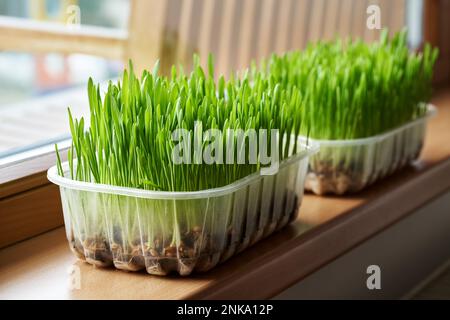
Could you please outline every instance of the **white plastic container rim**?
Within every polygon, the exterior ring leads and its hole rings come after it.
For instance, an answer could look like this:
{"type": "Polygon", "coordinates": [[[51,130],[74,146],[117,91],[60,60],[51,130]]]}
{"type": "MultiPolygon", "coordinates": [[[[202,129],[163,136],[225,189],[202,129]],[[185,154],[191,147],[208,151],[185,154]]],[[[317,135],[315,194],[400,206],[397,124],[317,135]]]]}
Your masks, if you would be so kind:
{"type": "MultiPolygon", "coordinates": [[[[222,187],[197,191],[183,192],[159,191],[146,190],[137,188],[132,188],[87,182],[73,180],[59,175],[57,170],[57,166],[52,166],[47,172],[47,176],[48,180],[57,185],[66,188],[75,190],[102,193],[152,199],[178,199],[182,200],[207,198],[212,197],[218,197],[233,193],[241,188],[250,184],[263,177],[259,171],[249,175],[230,184],[222,187]]],[[[319,151],[319,144],[312,142],[306,144],[302,142],[300,146],[304,148],[300,152],[282,161],[279,166],[280,169],[294,162],[299,161],[319,151]]],[[[69,169],[69,162],[63,162],[62,167],[65,176],[69,169]]]]}
{"type": "MultiPolygon", "coordinates": [[[[427,111],[425,115],[421,117],[396,128],[381,134],[365,138],[354,139],[340,140],[324,140],[314,139],[310,137],[308,140],[321,146],[345,146],[366,145],[381,141],[386,139],[398,133],[411,127],[413,127],[419,123],[426,121],[437,114],[437,110],[435,106],[431,104],[427,104],[427,111]]],[[[302,136],[301,140],[304,141],[308,138],[302,136]]]]}

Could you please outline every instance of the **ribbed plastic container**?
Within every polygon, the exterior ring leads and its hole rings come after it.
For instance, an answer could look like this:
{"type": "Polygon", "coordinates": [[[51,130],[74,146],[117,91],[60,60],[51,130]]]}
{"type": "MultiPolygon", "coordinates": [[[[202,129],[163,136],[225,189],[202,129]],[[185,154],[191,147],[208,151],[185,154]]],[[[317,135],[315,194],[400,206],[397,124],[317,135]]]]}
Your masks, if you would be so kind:
{"type": "Polygon", "coordinates": [[[319,195],[330,194],[340,195],[359,191],[380,179],[389,175],[402,168],[418,158],[422,149],[424,140],[427,120],[436,114],[436,108],[431,105],[427,105],[427,112],[425,116],[381,135],[361,139],[349,140],[309,140],[320,145],[320,152],[310,157],[305,189],[319,195]]]}
{"type": "MultiPolygon", "coordinates": [[[[78,257],[92,264],[103,267],[114,265],[118,269],[133,271],[144,269],[150,274],[161,275],[177,272],[181,275],[188,275],[195,271],[203,272],[208,270],[296,219],[304,190],[304,185],[309,156],[317,151],[317,146],[304,146],[304,150],[280,163],[279,171],[276,175],[266,176],[256,173],[224,187],[194,192],[162,192],[120,187],[75,181],[58,175],[56,166],[48,170],[48,179],[60,187],[67,236],[72,250],[78,257]]],[[[68,176],[68,163],[63,163],[63,170],[68,176]]]]}

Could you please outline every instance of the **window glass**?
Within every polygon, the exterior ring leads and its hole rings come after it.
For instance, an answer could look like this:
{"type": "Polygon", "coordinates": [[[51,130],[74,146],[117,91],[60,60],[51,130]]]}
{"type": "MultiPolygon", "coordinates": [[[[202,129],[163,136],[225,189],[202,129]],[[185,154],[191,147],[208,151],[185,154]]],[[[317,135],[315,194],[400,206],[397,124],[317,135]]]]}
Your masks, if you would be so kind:
{"type": "MultiPolygon", "coordinates": [[[[0,55],[0,164],[19,153],[69,138],[67,115],[67,107],[71,107],[76,116],[88,116],[86,89],[87,79],[91,76],[95,82],[101,83],[117,77],[123,68],[122,61],[113,61],[99,57],[79,54],[37,53],[24,52],[2,51],[0,55]]],[[[130,1],[126,0],[0,0],[0,16],[13,17],[39,21],[59,22],[63,28],[67,23],[79,23],[86,25],[120,29],[127,29],[130,1]]]]}
{"type": "Polygon", "coordinates": [[[88,106],[86,92],[86,84],[89,77],[100,83],[117,77],[123,67],[121,62],[108,60],[92,56],[77,54],[66,55],[56,54],[35,54],[11,52],[2,52],[0,56],[0,158],[8,156],[24,150],[67,138],[68,134],[67,107],[71,107],[76,116],[88,116],[88,106]]]}
{"type": "Polygon", "coordinates": [[[0,0],[0,15],[23,18],[27,18],[35,20],[67,23],[71,22],[75,15],[79,18],[79,22],[83,25],[88,25],[126,29],[128,21],[130,2],[129,0],[0,0]]]}

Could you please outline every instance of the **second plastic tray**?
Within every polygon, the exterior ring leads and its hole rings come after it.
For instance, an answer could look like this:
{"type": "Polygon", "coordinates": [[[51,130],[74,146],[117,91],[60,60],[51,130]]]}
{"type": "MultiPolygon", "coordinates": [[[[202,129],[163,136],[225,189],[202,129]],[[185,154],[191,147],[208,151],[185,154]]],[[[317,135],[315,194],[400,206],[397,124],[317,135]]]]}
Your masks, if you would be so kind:
{"type": "Polygon", "coordinates": [[[319,195],[330,194],[344,194],[359,191],[378,180],[393,173],[419,157],[423,144],[427,120],[436,113],[436,108],[428,104],[426,115],[416,120],[383,134],[367,138],[351,140],[310,140],[320,145],[320,152],[310,157],[308,173],[307,173],[305,189],[319,195]]]}

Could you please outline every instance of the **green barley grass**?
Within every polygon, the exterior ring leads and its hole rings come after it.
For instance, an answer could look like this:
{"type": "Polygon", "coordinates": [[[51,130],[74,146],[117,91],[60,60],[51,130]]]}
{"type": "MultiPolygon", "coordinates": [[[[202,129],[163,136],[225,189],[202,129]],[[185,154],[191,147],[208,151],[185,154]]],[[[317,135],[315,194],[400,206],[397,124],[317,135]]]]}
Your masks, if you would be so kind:
{"type": "Polygon", "coordinates": [[[304,123],[302,133],[316,139],[353,139],[373,136],[400,126],[424,115],[431,93],[431,83],[433,67],[439,51],[427,44],[422,53],[410,53],[407,44],[407,31],[400,32],[390,39],[385,29],[378,43],[367,44],[359,40],[353,41],[344,41],[339,39],[334,42],[320,42],[310,45],[302,52],[291,52],[281,56],[274,55],[259,68],[253,67],[253,73],[262,72],[266,77],[270,77],[284,88],[298,87],[301,91],[302,97],[301,117],[304,123]]]}
{"type": "MultiPolygon", "coordinates": [[[[271,77],[263,77],[258,73],[246,73],[241,77],[232,77],[227,81],[222,77],[217,81],[213,80],[214,66],[210,56],[207,75],[200,66],[198,57],[195,57],[194,70],[189,76],[184,75],[180,68],[173,68],[171,77],[158,76],[158,63],[152,72],[144,71],[140,79],[136,76],[131,65],[118,83],[109,83],[106,93],[102,95],[99,87],[90,79],[88,85],[88,91],[90,110],[90,124],[85,123],[84,119],[73,119],[69,108],[69,122],[73,142],[68,154],[71,179],[118,186],[167,191],[195,191],[224,186],[259,170],[261,166],[259,161],[255,164],[175,164],[172,160],[172,151],[176,143],[172,139],[172,132],[176,129],[183,128],[191,132],[190,143],[194,143],[193,133],[196,125],[201,124],[203,131],[213,128],[219,129],[225,133],[229,129],[278,129],[282,139],[279,149],[281,160],[298,151],[297,138],[293,143],[290,137],[299,135],[301,129],[302,109],[300,105],[300,93],[296,86],[282,87],[271,77]],[[286,148],[286,145],[294,145],[293,149],[286,148]]],[[[222,139],[224,150],[229,139],[237,139],[224,134],[222,139]]],[[[61,162],[58,156],[58,174],[62,175],[61,162]]],[[[191,157],[195,158],[198,154],[192,152],[191,157]]],[[[240,150],[235,150],[235,158],[240,150]]],[[[243,152],[248,153],[247,147],[243,152]]]]}

